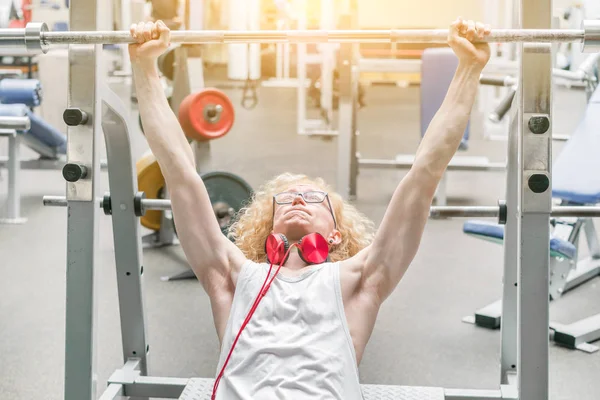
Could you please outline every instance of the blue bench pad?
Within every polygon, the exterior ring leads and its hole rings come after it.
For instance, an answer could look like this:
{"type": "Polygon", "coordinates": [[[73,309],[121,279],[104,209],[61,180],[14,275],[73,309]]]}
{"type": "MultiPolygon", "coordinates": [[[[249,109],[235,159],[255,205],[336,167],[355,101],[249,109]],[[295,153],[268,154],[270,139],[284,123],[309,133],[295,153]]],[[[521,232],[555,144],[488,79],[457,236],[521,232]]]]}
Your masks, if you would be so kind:
{"type": "MultiPolygon", "coordinates": [[[[478,236],[500,242],[502,242],[504,238],[504,226],[498,224],[482,221],[467,221],[463,226],[463,231],[464,233],[478,236]]],[[[557,238],[551,238],[550,243],[550,250],[553,257],[562,256],[572,260],[576,254],[576,249],[573,244],[565,240],[557,238]]]]}
{"type": "MultiPolygon", "coordinates": [[[[600,102],[588,104],[584,117],[573,134],[559,154],[553,166],[552,179],[552,185],[553,197],[577,204],[595,204],[600,202],[600,155],[600,102]]],[[[596,89],[596,95],[600,94],[600,89],[596,89]]]]}
{"type": "Polygon", "coordinates": [[[54,149],[60,154],[65,154],[67,141],[65,135],[57,129],[49,124],[38,115],[34,114],[25,104],[0,104],[0,116],[27,116],[30,120],[30,128],[28,132],[23,132],[24,134],[28,134],[35,138],[47,146],[54,149]]]}

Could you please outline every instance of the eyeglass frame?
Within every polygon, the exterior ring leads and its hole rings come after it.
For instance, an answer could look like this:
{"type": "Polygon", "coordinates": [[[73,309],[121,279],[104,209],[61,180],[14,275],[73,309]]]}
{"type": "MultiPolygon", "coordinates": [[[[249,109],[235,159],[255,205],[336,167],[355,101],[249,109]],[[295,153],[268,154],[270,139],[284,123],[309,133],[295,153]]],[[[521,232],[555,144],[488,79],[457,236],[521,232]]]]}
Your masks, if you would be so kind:
{"type": "Polygon", "coordinates": [[[275,204],[283,205],[288,204],[292,204],[293,200],[288,203],[280,203],[276,201],[276,197],[280,194],[287,193],[293,194],[295,199],[299,194],[305,203],[318,204],[323,203],[326,198],[329,207],[330,213],[334,222],[334,229],[337,229],[337,221],[335,217],[328,193],[323,191],[315,190],[311,190],[303,193],[301,192],[281,192],[273,195],[273,220],[275,213],[275,204]],[[324,194],[325,196],[322,201],[316,202],[310,202],[305,199],[304,194],[309,192],[316,192],[324,194]]]}

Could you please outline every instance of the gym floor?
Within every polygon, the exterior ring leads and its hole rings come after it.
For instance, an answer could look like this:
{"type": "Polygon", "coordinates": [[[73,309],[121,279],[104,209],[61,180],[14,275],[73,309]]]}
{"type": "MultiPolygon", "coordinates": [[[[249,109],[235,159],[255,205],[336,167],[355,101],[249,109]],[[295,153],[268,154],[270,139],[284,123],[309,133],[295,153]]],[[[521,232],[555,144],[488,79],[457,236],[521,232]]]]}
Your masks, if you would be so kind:
{"type": "MultiPolygon", "coordinates": [[[[501,296],[503,247],[466,236],[462,232],[463,219],[429,220],[419,251],[407,275],[383,306],[360,368],[361,382],[455,388],[495,389],[499,382],[500,333],[462,323],[460,319],[501,296]]],[[[65,183],[59,171],[23,171],[23,214],[30,219],[23,225],[0,227],[0,399],[59,399],[63,396],[64,356],[66,235],[67,209],[42,207],[43,195],[64,195],[65,183]]],[[[212,143],[212,168],[239,174],[255,188],[274,175],[288,171],[320,176],[335,185],[336,159],[336,139],[327,141],[296,135],[296,95],[293,89],[259,88],[259,105],[250,111],[240,108],[241,90],[226,89],[236,107],[236,125],[227,136],[212,143]]],[[[150,374],[154,376],[214,377],[219,349],[207,296],[196,280],[164,282],[159,278],[187,269],[180,247],[144,250],[145,293],[150,374]]],[[[419,87],[374,86],[367,89],[367,107],[359,112],[359,150],[365,158],[392,158],[398,153],[414,153],[419,141],[419,87]]],[[[123,364],[111,220],[101,216],[98,254],[97,317],[98,394],[104,390],[109,375],[123,364]]],[[[600,395],[600,352],[589,354],[550,345],[550,387],[552,400],[597,400],[600,395]]],[[[447,181],[450,205],[491,205],[504,196],[504,172],[453,172],[447,181]]],[[[365,169],[359,174],[357,207],[378,224],[396,186],[406,171],[365,169]]],[[[566,323],[600,312],[600,280],[596,278],[551,305],[550,319],[566,323]]],[[[557,89],[555,96],[555,134],[565,134],[573,131],[585,107],[585,94],[557,89]]],[[[504,160],[506,143],[482,138],[482,114],[473,110],[471,148],[461,155],[488,156],[492,162],[504,160]]],[[[137,125],[137,112],[132,111],[134,157],[139,157],[149,148],[137,125]]],[[[113,86],[129,105],[129,87],[123,82],[113,86]]],[[[108,176],[103,172],[101,193],[108,190],[108,176]]],[[[2,171],[2,198],[6,194],[6,171],[2,171]]],[[[555,157],[563,144],[555,144],[555,157]]]]}

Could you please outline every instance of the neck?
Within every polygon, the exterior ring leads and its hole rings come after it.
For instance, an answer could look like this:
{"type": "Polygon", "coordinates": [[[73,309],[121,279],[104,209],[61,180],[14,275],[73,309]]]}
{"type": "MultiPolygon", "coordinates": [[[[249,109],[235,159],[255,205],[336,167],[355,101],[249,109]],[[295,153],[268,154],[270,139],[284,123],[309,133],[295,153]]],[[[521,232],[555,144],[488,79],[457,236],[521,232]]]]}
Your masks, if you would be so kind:
{"type": "Polygon", "coordinates": [[[304,261],[303,261],[298,252],[298,250],[295,246],[292,250],[290,250],[288,258],[283,267],[290,270],[299,270],[309,265],[304,261]]]}

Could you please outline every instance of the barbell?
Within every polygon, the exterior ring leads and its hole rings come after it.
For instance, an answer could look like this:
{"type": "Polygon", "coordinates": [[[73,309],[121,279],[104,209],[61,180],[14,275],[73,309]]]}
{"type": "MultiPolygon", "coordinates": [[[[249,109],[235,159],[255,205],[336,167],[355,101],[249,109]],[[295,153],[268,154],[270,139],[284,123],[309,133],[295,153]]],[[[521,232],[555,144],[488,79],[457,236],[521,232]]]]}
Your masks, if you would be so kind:
{"type": "MultiPolygon", "coordinates": [[[[404,43],[446,43],[449,31],[445,29],[411,29],[407,30],[286,30],[226,31],[209,30],[195,31],[171,31],[171,43],[203,44],[208,43],[323,43],[385,43],[389,42],[404,43]]],[[[30,22],[25,28],[11,29],[0,29],[0,47],[19,47],[34,51],[47,52],[52,45],[84,44],[122,44],[135,43],[129,31],[63,31],[51,32],[45,23],[30,22]]],[[[482,41],[500,43],[516,42],[533,43],[580,42],[584,51],[600,50],[600,20],[587,20],[582,23],[581,29],[495,29],[482,41]]]]}

